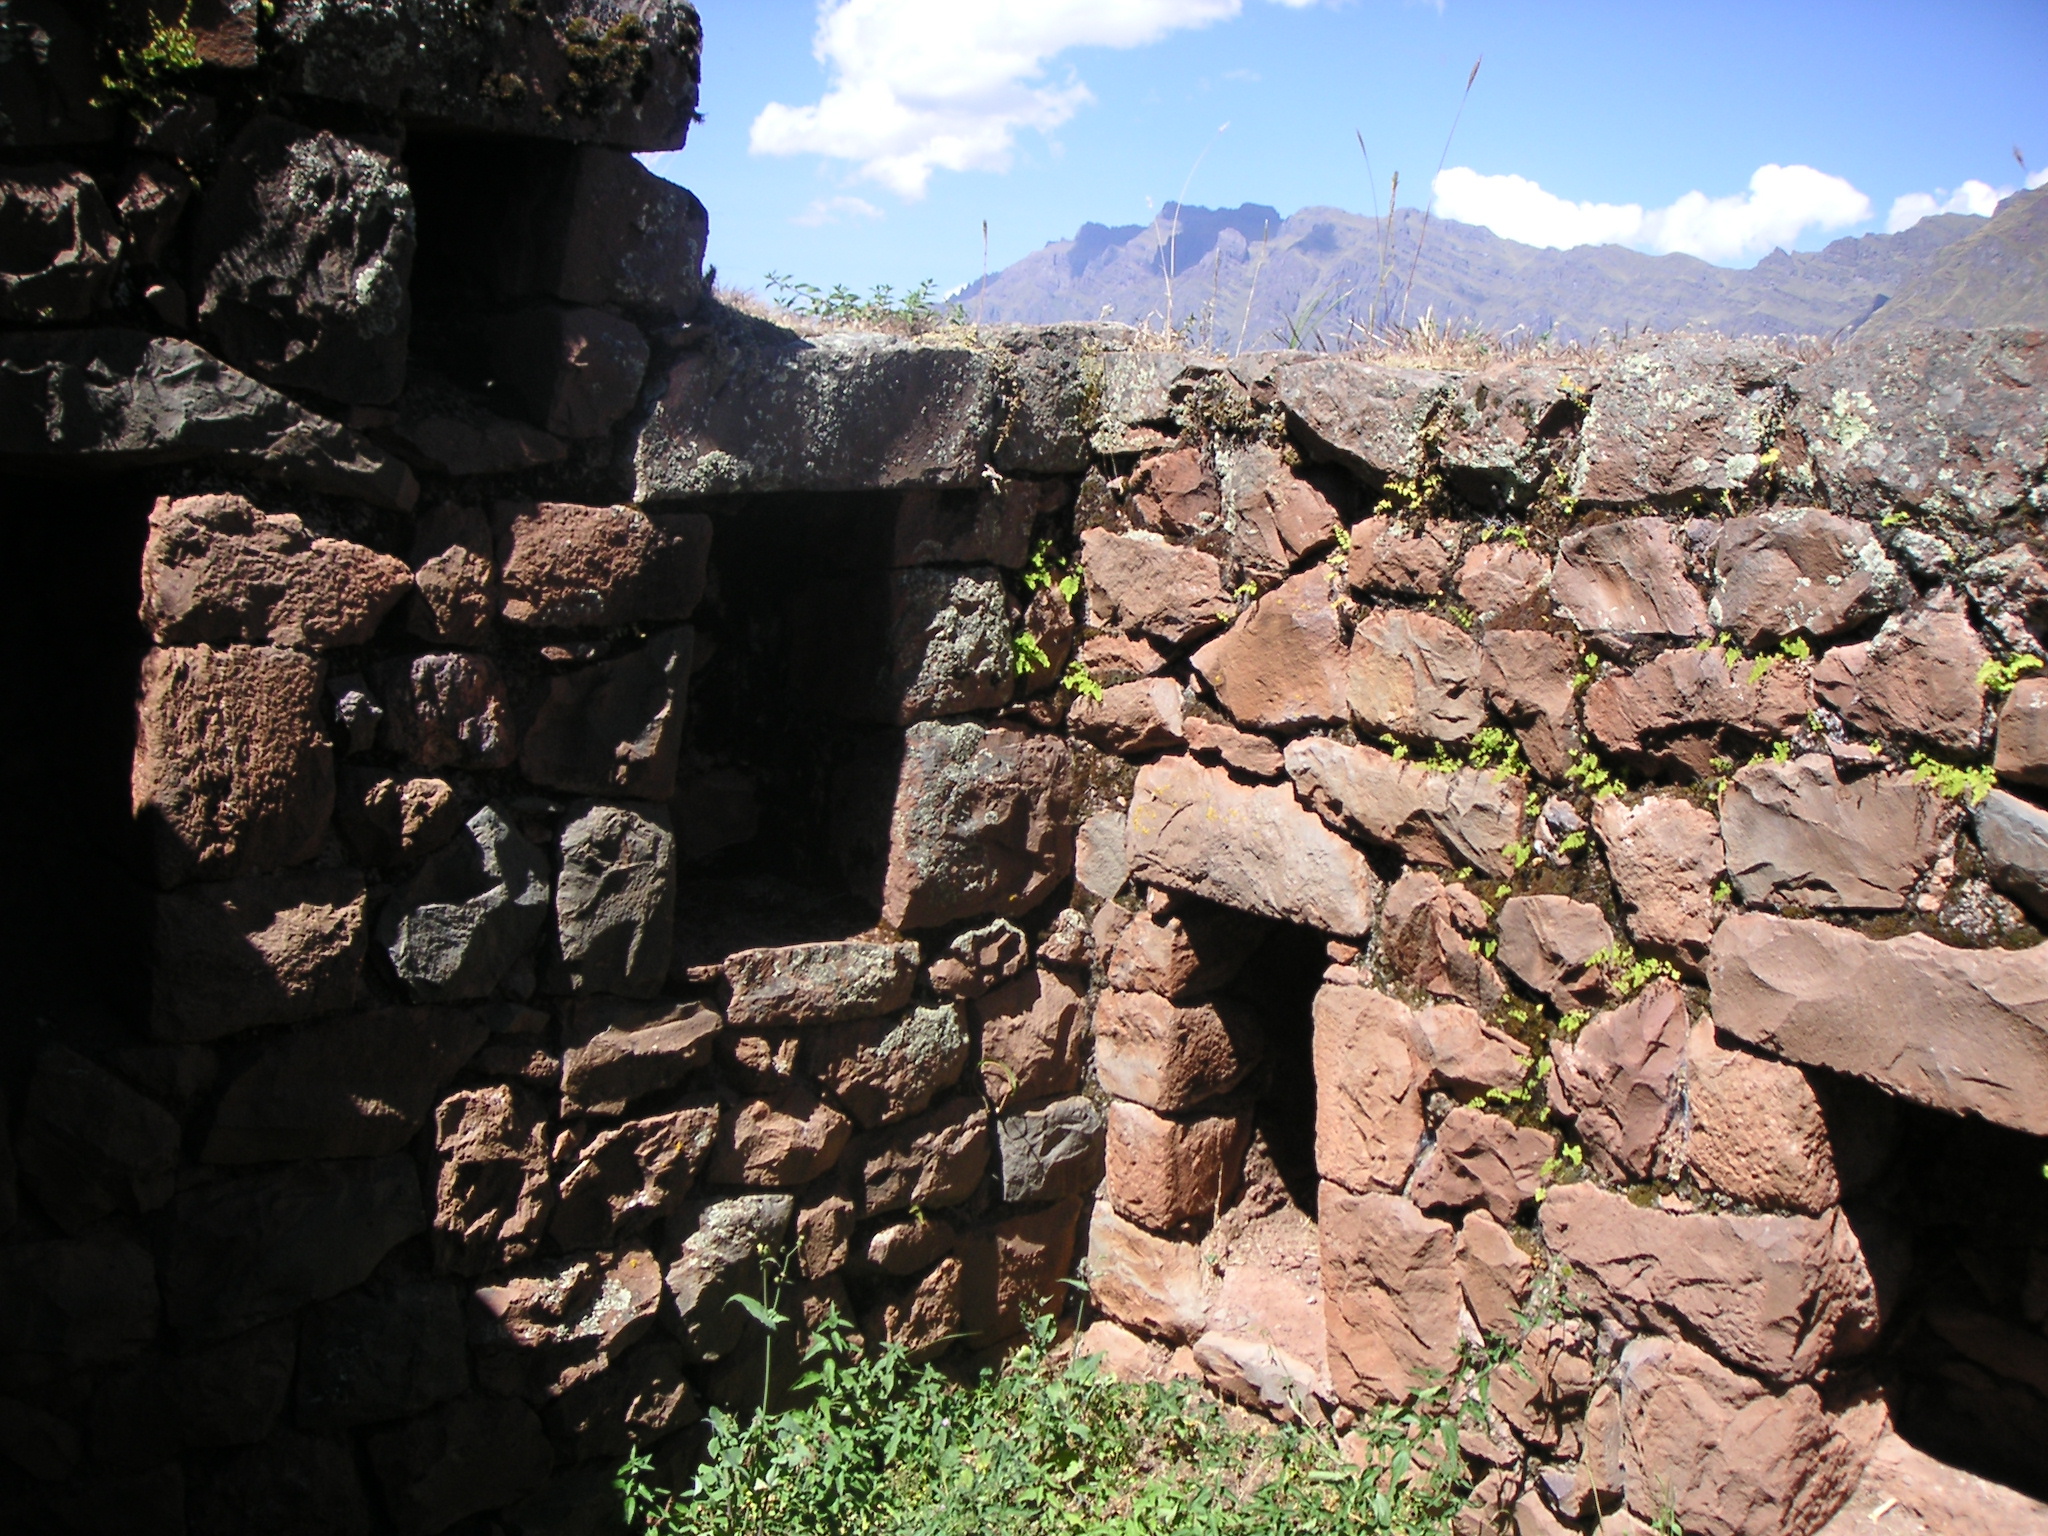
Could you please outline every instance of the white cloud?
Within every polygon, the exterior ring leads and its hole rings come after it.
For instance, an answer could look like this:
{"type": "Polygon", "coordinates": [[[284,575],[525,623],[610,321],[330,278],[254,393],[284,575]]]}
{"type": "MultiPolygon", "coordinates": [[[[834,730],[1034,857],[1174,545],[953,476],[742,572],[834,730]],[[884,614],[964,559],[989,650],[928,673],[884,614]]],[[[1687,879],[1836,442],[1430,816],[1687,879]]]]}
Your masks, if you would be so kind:
{"type": "MultiPolygon", "coordinates": [[[[1133,48],[1153,43],[1174,31],[1204,27],[1239,16],[1243,0],[840,0],[822,0],[813,51],[829,75],[822,99],[808,105],[768,104],[751,124],[750,149],[766,155],[817,154],[854,163],[857,175],[913,200],[923,195],[934,170],[1006,170],[1020,131],[1052,132],[1093,99],[1087,88],[1070,70],[1055,78],[1048,69],[1060,54],[1077,47],[1133,48]]],[[[1295,9],[1323,0],[1272,0],[1295,9]]]]}
{"type": "MultiPolygon", "coordinates": [[[[1886,232],[1899,232],[1930,216],[1954,213],[1988,217],[1995,212],[1997,205],[2020,189],[2009,185],[1992,186],[1980,180],[1970,178],[1953,189],[1938,188],[1933,193],[1915,192],[1901,195],[1893,203],[1886,222],[1886,232]]],[[[2048,184],[2048,167],[2026,174],[2023,184],[2025,190],[2034,190],[2048,184]]]]}
{"type": "Polygon", "coordinates": [[[882,210],[866,200],[856,196],[840,195],[813,200],[803,212],[792,217],[791,223],[806,227],[816,227],[859,220],[866,221],[881,220],[884,216],[882,210]]]}
{"type": "Polygon", "coordinates": [[[1871,200],[1847,181],[1806,166],[1768,164],[1753,173],[1746,193],[1714,198],[1693,190],[1666,207],[1646,210],[1639,204],[1575,202],[1546,191],[1537,183],[1516,175],[1483,175],[1467,167],[1452,167],[1433,181],[1434,209],[1444,217],[1485,226],[1506,238],[1554,248],[1613,242],[1655,253],[1681,252],[1726,265],[1752,260],[1779,246],[1789,247],[1809,228],[1832,232],[1867,222],[1872,216],[1871,200]]]}

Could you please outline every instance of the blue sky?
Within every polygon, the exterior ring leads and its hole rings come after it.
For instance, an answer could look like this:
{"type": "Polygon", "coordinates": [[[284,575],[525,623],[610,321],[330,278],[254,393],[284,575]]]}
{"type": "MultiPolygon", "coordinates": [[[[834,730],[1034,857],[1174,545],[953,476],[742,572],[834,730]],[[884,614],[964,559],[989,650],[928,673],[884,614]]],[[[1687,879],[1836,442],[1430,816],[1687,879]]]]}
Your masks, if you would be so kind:
{"type": "Polygon", "coordinates": [[[711,210],[711,259],[726,286],[760,289],[770,271],[821,284],[957,287],[981,272],[983,220],[994,270],[1085,222],[1142,223],[1186,186],[1190,204],[1371,207],[1371,194],[1354,129],[1364,135],[1384,203],[1388,173],[1399,170],[1404,207],[1435,188],[1437,211],[1548,245],[1607,240],[1745,266],[1776,243],[1810,248],[1941,208],[1983,212],[1998,193],[2048,178],[2048,0],[1945,4],[1520,0],[823,0],[698,0],[705,28],[703,122],[685,150],[649,163],[697,192],[711,210]],[[1440,179],[1433,179],[1471,64],[1485,57],[1440,179]]]}

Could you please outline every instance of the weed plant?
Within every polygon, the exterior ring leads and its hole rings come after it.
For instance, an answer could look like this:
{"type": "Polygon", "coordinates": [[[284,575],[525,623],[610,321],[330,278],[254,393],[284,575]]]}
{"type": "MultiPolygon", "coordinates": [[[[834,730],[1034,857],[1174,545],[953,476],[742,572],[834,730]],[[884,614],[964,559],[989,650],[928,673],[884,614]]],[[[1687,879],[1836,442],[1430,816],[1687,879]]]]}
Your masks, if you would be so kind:
{"type": "Polygon", "coordinates": [[[1189,1384],[1122,1384],[1093,1356],[1063,1357],[1051,1318],[1036,1318],[1006,1363],[963,1385],[932,1366],[913,1366],[898,1345],[856,1356],[847,1326],[834,1315],[810,1337],[795,1407],[739,1418],[714,1410],[709,1446],[693,1487],[675,1492],[654,1484],[650,1458],[633,1456],[617,1478],[628,1526],[640,1536],[1316,1536],[1328,1532],[1446,1536],[1471,1487],[1458,1443],[1484,1424],[1487,1381],[1505,1349],[1472,1353],[1450,1378],[1363,1418],[1343,1442],[1327,1428],[1273,1425],[1221,1406],[1189,1384]]]}

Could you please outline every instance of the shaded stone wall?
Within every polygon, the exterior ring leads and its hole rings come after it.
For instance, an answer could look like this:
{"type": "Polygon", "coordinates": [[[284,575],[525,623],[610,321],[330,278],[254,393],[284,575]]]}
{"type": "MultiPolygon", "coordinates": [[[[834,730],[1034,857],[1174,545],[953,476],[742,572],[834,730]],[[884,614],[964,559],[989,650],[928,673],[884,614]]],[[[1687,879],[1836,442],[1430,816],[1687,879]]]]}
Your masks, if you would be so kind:
{"type": "Polygon", "coordinates": [[[1345,1428],[1492,1335],[1514,1343],[1474,1465],[1478,1528],[1810,1532],[1890,1506],[1895,1528],[2035,1530],[2048,1425],[2047,1052],[2038,922],[2048,911],[2043,654],[2048,342],[2027,332],[1919,336],[1832,355],[1692,339],[1454,373],[1300,354],[1194,359],[1109,327],[801,336],[704,301],[704,209],[629,154],[680,145],[695,100],[696,18],[687,5],[217,7],[193,18],[205,69],[135,114],[91,107],[101,11],[18,5],[45,42],[0,64],[6,288],[0,318],[0,455],[34,507],[9,584],[14,717],[72,723],[12,736],[6,771],[31,820],[12,918],[22,990],[0,1056],[0,1511],[29,1530],[567,1533],[605,1529],[610,1471],[636,1443],[686,1481],[706,1404],[750,1405],[794,1366],[730,1301],[741,1291],[969,1366],[1087,1278],[1084,1342],[1125,1374],[1190,1375],[1255,1408],[1345,1428]]]}

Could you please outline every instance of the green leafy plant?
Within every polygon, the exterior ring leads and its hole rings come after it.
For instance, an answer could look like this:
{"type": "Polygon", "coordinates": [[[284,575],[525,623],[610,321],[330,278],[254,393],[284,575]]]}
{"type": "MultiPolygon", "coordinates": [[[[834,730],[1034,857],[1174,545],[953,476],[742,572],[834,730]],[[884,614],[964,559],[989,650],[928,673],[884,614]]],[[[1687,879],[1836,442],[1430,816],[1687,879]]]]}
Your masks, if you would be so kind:
{"type": "Polygon", "coordinates": [[[1779,658],[1768,653],[1755,658],[1750,670],[1748,680],[1752,688],[1759,683],[1779,658]]]}
{"type": "Polygon", "coordinates": [[[175,91],[180,78],[202,67],[197,38],[190,26],[190,0],[186,0],[175,21],[168,22],[153,13],[147,16],[148,33],[132,46],[114,49],[112,68],[101,77],[107,103],[124,102],[134,106],[158,107],[175,91]]]}
{"type": "Polygon", "coordinates": [[[1359,1531],[1447,1536],[1471,1489],[1460,1446],[1485,1430],[1490,1381],[1513,1352],[1505,1340],[1462,1348],[1455,1366],[1403,1400],[1362,1413],[1342,1445],[1333,1430],[1301,1424],[1261,1428],[1234,1419],[1190,1384],[1125,1384],[1109,1376],[1096,1356],[1061,1357],[1051,1319],[1031,1318],[1024,1340],[1005,1363],[962,1385],[932,1366],[913,1367],[899,1345],[855,1355],[849,1329],[835,1314],[822,1323],[805,1348],[793,1408],[742,1418],[714,1409],[709,1444],[690,1488],[664,1488],[650,1455],[635,1453],[615,1480],[628,1527],[642,1536],[1159,1536],[1312,1536],[1359,1531]]]}
{"type": "Polygon", "coordinates": [[[1896,509],[1883,515],[1879,521],[1879,526],[1884,529],[1889,529],[1908,522],[1911,516],[1910,510],[1902,509],[1896,509]]]}
{"type": "Polygon", "coordinates": [[[1079,696],[1087,698],[1094,702],[1100,702],[1104,695],[1104,688],[1090,673],[1084,664],[1077,659],[1069,663],[1061,679],[1061,686],[1079,696]]]}
{"type": "Polygon", "coordinates": [[[1581,830],[1568,833],[1560,842],[1558,846],[1559,853],[1568,858],[1586,847],[1588,843],[1587,833],[1581,830]]]}
{"type": "Polygon", "coordinates": [[[1732,886],[1728,881],[1722,880],[1715,885],[1712,894],[1712,899],[1717,903],[1726,903],[1732,901],[1734,894],[1732,886]]]}
{"type": "Polygon", "coordinates": [[[1034,547],[1022,578],[1027,591],[1052,590],[1070,604],[1079,593],[1081,581],[1079,575],[1068,562],[1060,561],[1052,541],[1041,539],[1034,547]]]}
{"type": "Polygon", "coordinates": [[[1567,779],[1595,798],[1603,798],[1619,793],[1622,787],[1613,774],[1600,760],[1595,752],[1586,750],[1579,753],[1565,771],[1567,779]]]}
{"type": "Polygon", "coordinates": [[[795,279],[786,273],[768,272],[764,284],[780,308],[816,320],[908,328],[916,332],[929,329],[958,314],[942,315],[933,301],[939,289],[935,280],[926,279],[899,297],[891,285],[881,284],[865,295],[838,283],[829,289],[795,279]]]}
{"type": "Polygon", "coordinates": [[[1052,662],[1037,637],[1027,632],[1019,632],[1012,637],[1013,660],[1015,672],[1020,676],[1027,676],[1050,667],[1052,662]]]}
{"type": "Polygon", "coordinates": [[[1981,803],[1996,785],[1995,770],[1988,765],[1967,767],[1950,764],[1933,758],[1924,752],[1915,752],[1910,760],[1914,778],[1947,798],[1975,805],[1981,803]]]}
{"type": "Polygon", "coordinates": [[[1780,643],[1780,653],[1789,660],[1806,661],[1811,659],[1813,649],[1804,636],[1792,635],[1780,643]]]}
{"type": "Polygon", "coordinates": [[[1662,959],[1638,956],[1629,944],[1618,942],[1589,956],[1582,964],[1586,972],[1599,971],[1608,990],[1622,1000],[1632,997],[1653,981],[1660,979],[1679,980],[1680,974],[1674,965],[1662,959]]]}
{"type": "Polygon", "coordinates": [[[2003,697],[2011,692],[2021,677],[2043,667],[2041,658],[2021,654],[2009,661],[1987,660],[1978,673],[1977,684],[1996,697],[2003,697]]]}
{"type": "Polygon", "coordinates": [[[1528,840],[1518,840],[1503,847],[1503,854],[1510,862],[1513,868],[1518,871],[1526,867],[1533,854],[1533,847],[1528,840]]]}

